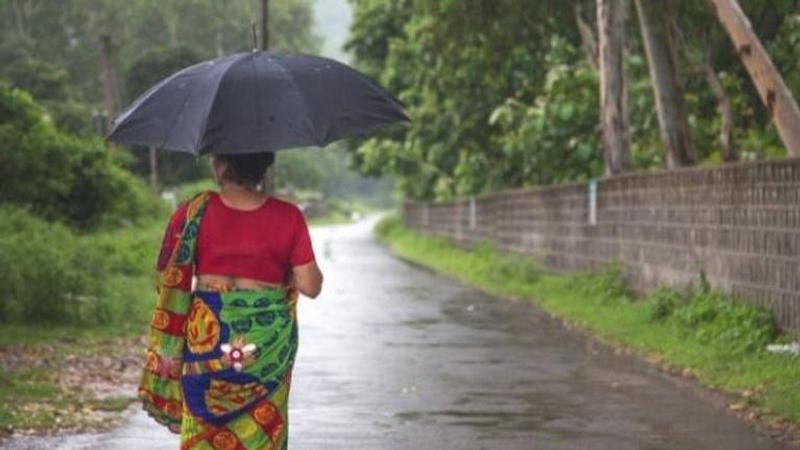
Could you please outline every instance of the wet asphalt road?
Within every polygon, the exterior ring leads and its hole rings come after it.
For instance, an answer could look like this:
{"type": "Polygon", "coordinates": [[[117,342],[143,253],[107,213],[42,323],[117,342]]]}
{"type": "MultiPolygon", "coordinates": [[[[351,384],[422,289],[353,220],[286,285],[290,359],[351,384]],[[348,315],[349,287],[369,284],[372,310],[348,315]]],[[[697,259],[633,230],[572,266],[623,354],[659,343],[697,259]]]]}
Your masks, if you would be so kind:
{"type": "MultiPolygon", "coordinates": [[[[315,228],[312,232],[316,253],[326,277],[324,292],[317,300],[300,300],[300,347],[294,375],[290,407],[290,449],[640,449],[775,449],[784,447],[753,432],[734,417],[699,399],[693,390],[626,356],[621,356],[556,323],[527,303],[499,300],[396,259],[371,237],[372,220],[353,225],[315,228]]],[[[176,449],[179,442],[138,411],[127,425],[105,434],[19,442],[12,448],[111,449],[176,449]]]]}

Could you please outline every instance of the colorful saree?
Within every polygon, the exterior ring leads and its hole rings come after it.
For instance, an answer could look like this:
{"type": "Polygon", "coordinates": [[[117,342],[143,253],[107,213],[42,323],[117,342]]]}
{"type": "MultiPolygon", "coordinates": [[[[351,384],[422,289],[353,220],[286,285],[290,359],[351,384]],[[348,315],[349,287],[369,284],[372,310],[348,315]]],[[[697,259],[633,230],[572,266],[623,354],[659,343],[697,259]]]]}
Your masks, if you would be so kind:
{"type": "Polygon", "coordinates": [[[287,406],[291,374],[298,341],[295,309],[296,291],[279,288],[259,290],[232,290],[226,286],[191,291],[195,241],[208,196],[205,192],[189,202],[178,240],[165,266],[157,273],[157,301],[148,338],[147,357],[138,392],[144,408],[155,420],[181,435],[181,449],[283,449],[287,448],[288,426],[287,406]]]}

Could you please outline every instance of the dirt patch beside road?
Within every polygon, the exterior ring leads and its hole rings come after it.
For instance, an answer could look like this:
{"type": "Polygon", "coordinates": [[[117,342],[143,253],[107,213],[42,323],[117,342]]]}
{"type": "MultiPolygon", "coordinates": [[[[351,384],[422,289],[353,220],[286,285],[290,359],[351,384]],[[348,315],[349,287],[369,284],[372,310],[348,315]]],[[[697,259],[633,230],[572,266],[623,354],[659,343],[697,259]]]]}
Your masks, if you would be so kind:
{"type": "Polygon", "coordinates": [[[4,408],[0,415],[0,436],[7,438],[16,435],[50,435],[101,430],[119,425],[124,418],[123,410],[135,400],[135,390],[139,379],[143,358],[144,338],[117,338],[86,343],[75,342],[52,344],[40,344],[0,347],[0,398],[4,408]]]}

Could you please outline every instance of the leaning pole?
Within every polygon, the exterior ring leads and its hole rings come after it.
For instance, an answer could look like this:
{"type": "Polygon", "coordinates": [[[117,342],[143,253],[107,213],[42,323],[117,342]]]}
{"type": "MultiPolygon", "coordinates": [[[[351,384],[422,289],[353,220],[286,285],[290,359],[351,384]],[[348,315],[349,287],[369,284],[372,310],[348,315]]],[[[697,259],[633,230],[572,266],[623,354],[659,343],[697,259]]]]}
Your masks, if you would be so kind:
{"type": "Polygon", "coordinates": [[[780,136],[790,155],[796,157],[800,157],[800,109],[791,92],[755,33],[747,17],[736,0],[708,0],[717,15],[720,22],[729,35],[763,102],[775,123],[780,136]]]}

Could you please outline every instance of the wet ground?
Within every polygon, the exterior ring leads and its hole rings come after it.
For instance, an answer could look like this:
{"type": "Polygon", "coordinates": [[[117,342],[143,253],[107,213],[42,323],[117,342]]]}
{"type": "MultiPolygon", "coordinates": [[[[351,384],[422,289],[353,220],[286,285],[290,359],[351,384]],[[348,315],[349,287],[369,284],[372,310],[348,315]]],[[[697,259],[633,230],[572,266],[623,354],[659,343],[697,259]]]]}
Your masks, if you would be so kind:
{"type": "MultiPolygon", "coordinates": [[[[293,380],[290,416],[290,445],[292,449],[456,449],[776,449],[785,447],[759,435],[723,410],[701,400],[693,389],[625,355],[618,355],[550,319],[529,304],[496,299],[392,257],[388,251],[371,237],[372,221],[352,225],[317,228],[312,231],[316,253],[326,277],[324,292],[317,300],[301,299],[300,316],[301,342],[293,380]]],[[[10,448],[103,449],[177,449],[178,441],[137,410],[128,424],[105,434],[18,441],[10,448]]]]}

